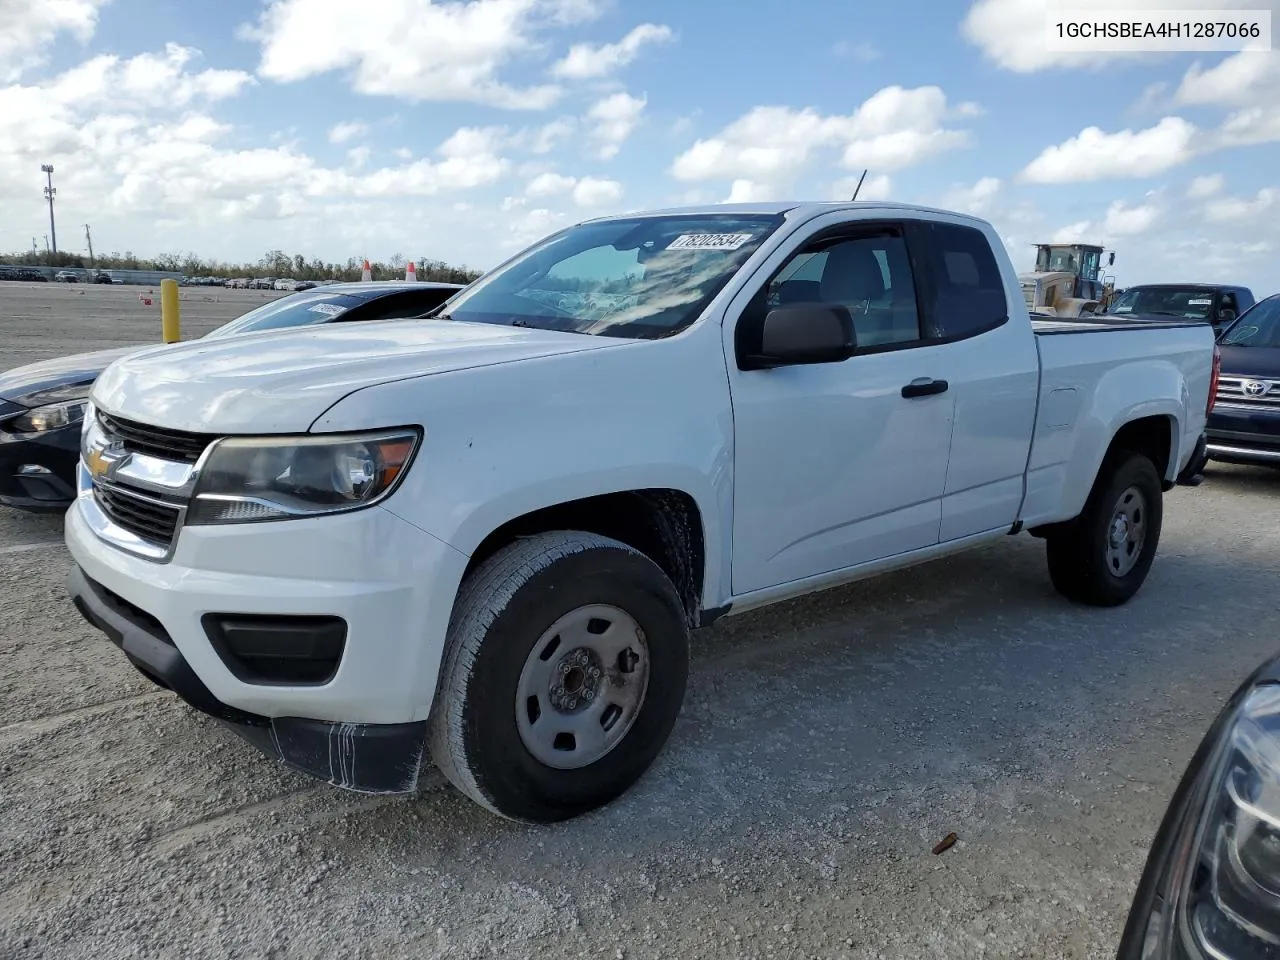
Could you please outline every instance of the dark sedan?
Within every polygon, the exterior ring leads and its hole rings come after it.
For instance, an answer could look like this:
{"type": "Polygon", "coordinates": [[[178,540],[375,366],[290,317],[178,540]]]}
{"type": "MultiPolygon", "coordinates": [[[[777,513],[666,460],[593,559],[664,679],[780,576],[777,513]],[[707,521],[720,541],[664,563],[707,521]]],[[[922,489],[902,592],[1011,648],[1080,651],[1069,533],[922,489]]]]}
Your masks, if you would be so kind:
{"type": "MultiPolygon", "coordinates": [[[[36,363],[0,373],[0,504],[27,510],[66,509],[74,499],[76,462],[78,458],[81,424],[91,386],[104,369],[116,359],[141,349],[137,345],[36,363]]],[[[206,339],[318,324],[418,317],[443,303],[463,286],[456,284],[424,282],[374,282],[329,285],[273,300],[207,334],[206,339]]]]}
{"type": "Polygon", "coordinates": [[[1280,466],[1280,293],[1262,300],[1243,314],[1220,335],[1218,342],[1222,360],[1215,405],[1207,423],[1208,453],[1211,459],[1223,462],[1280,466]]]}

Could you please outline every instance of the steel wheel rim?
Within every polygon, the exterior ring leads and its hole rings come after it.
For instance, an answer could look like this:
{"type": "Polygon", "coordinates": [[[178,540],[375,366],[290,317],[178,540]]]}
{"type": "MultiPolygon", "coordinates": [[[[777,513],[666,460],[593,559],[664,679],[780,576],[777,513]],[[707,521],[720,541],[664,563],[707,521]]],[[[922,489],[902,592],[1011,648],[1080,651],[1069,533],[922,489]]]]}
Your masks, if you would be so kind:
{"type": "Polygon", "coordinates": [[[518,682],[515,706],[517,726],[523,745],[536,760],[555,769],[578,769],[599,761],[618,745],[630,730],[643,705],[650,674],[650,658],[645,634],[635,619],[618,607],[600,604],[581,606],[561,617],[539,636],[528,654],[518,682]]]}
{"type": "Polygon", "coordinates": [[[1107,569],[1113,576],[1123,577],[1135,567],[1142,553],[1148,525],[1148,509],[1147,500],[1143,492],[1135,486],[1130,486],[1123,491],[1117,501],[1107,528],[1106,561],[1107,569]]]}

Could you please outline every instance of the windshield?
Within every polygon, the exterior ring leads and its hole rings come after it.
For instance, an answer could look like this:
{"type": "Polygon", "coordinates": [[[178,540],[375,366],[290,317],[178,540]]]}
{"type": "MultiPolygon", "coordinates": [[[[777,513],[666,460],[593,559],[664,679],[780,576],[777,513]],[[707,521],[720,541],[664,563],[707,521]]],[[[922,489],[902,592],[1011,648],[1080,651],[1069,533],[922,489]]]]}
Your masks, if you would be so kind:
{"type": "Polygon", "coordinates": [[[364,302],[360,299],[339,293],[317,290],[292,295],[269,302],[206,334],[204,338],[217,338],[267,330],[330,322],[347,311],[364,302]]]}
{"type": "Polygon", "coordinates": [[[1224,334],[1220,342],[1223,345],[1251,347],[1280,348],[1280,297],[1272,297],[1259,303],[1249,310],[1233,325],[1224,334]]]}
{"type": "Polygon", "coordinates": [[[672,335],[687,327],[782,220],[781,216],[709,214],[698,216],[641,217],[582,224],[563,231],[531,247],[506,266],[477,281],[445,307],[443,315],[453,320],[530,327],[595,335],[647,339],[672,335]]]}
{"type": "Polygon", "coordinates": [[[1109,311],[1113,314],[1143,314],[1169,316],[1184,319],[1208,320],[1213,304],[1213,292],[1202,289],[1169,287],[1130,288],[1118,297],[1109,311]]]}

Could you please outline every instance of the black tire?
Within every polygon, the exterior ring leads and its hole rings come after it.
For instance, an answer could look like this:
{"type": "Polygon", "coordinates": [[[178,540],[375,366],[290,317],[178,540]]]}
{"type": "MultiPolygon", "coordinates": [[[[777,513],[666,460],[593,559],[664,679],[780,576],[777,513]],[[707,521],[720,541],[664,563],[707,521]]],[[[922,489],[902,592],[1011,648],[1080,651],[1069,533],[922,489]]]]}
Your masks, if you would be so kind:
{"type": "Polygon", "coordinates": [[[678,593],[664,572],[649,558],[621,542],[586,532],[565,531],[542,534],[517,540],[486,560],[462,583],[451,621],[438,690],[429,721],[428,744],[433,760],[455,787],[476,802],[511,821],[549,823],[568,819],[609,803],[630,788],[651,766],[671,733],[683,702],[687,680],[689,627],[678,593]],[[630,727],[613,748],[591,764],[574,769],[556,769],[538,760],[523,743],[515,715],[521,672],[536,642],[560,617],[580,607],[603,603],[625,610],[643,632],[649,658],[648,681],[630,727]]]}
{"type": "Polygon", "coordinates": [[[1048,567],[1053,585],[1060,594],[1073,601],[1094,606],[1110,607],[1124,604],[1137,592],[1147,577],[1157,549],[1162,523],[1162,488],[1161,479],[1150,459],[1140,454],[1120,450],[1105,461],[1083,510],[1071,523],[1046,537],[1048,567]],[[1108,540],[1112,521],[1121,498],[1131,487],[1140,492],[1145,500],[1145,536],[1133,567],[1118,576],[1108,562],[1108,540]]]}

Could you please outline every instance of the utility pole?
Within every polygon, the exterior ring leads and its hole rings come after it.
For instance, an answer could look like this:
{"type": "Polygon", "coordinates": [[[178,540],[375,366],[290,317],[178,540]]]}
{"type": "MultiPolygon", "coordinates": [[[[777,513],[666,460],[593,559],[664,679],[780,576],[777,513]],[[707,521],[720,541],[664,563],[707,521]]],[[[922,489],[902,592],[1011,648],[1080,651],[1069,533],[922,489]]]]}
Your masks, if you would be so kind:
{"type": "Polygon", "coordinates": [[[90,268],[94,269],[95,263],[89,223],[84,225],[86,240],[88,247],[90,259],[90,268]]]}
{"type": "Polygon", "coordinates": [[[49,235],[45,233],[44,238],[46,249],[46,253],[48,256],[50,249],[50,244],[49,235]]]}
{"type": "Polygon", "coordinates": [[[46,173],[47,181],[44,193],[49,205],[50,221],[52,241],[52,251],[55,255],[57,251],[56,240],[56,231],[54,219],[54,199],[56,191],[52,184],[52,175],[54,171],[54,167],[48,163],[41,166],[41,170],[46,173]]]}

